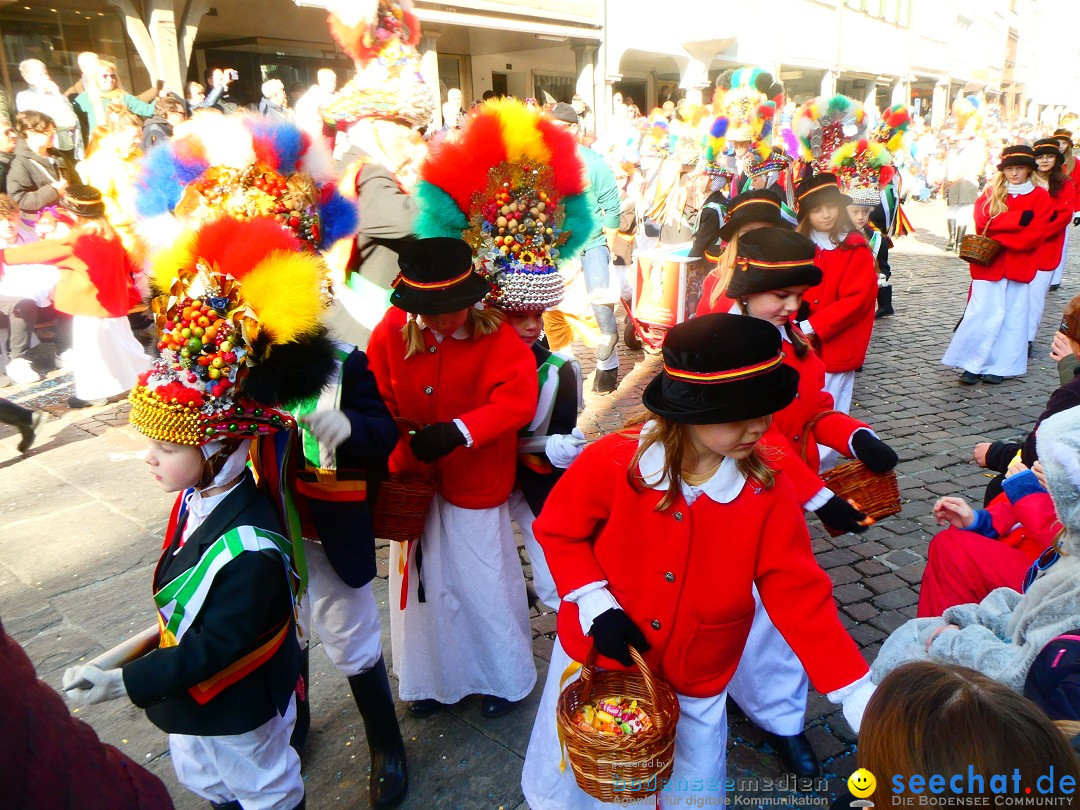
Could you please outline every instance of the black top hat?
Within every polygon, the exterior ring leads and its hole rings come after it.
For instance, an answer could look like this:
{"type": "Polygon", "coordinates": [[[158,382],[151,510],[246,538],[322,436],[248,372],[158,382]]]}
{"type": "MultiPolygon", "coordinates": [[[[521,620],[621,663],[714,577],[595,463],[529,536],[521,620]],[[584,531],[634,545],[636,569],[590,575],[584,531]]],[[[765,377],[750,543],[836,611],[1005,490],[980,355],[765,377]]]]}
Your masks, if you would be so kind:
{"type": "Polygon", "coordinates": [[[97,188],[87,185],[73,185],[66,188],[60,199],[59,204],[67,210],[81,217],[88,218],[99,218],[105,216],[105,208],[101,193],[97,188]]]}
{"type": "Polygon", "coordinates": [[[1031,147],[1024,144],[1019,144],[1005,147],[1001,153],[1001,159],[997,166],[998,170],[1013,166],[1027,167],[1033,171],[1037,169],[1037,165],[1034,151],[1031,147]]]}
{"type": "Polygon", "coordinates": [[[804,285],[814,286],[822,281],[822,271],[814,265],[815,249],[813,242],[806,237],[790,230],[770,227],[752,230],[740,238],[734,266],[734,273],[726,291],[728,297],[734,299],[756,293],[804,285]]]}
{"type": "Polygon", "coordinates": [[[1058,139],[1052,137],[1036,140],[1033,146],[1034,157],[1046,155],[1052,156],[1056,158],[1056,165],[1062,165],[1065,161],[1065,156],[1058,147],[1058,139]]]}
{"type": "Polygon", "coordinates": [[[779,329],[765,320],[724,313],[715,313],[692,319],[676,326],[668,332],[663,347],[664,368],[648,385],[642,397],[643,405],[654,413],[675,422],[690,424],[715,424],[751,419],[777,412],[793,401],[798,387],[798,372],[783,363],[779,329]]]}
{"type": "Polygon", "coordinates": [[[740,194],[731,201],[728,207],[726,221],[719,231],[720,238],[729,242],[742,225],[753,222],[782,227],[791,227],[781,214],[781,202],[775,193],[768,189],[757,189],[740,194]]]}
{"type": "Polygon", "coordinates": [[[390,303],[407,312],[422,315],[434,315],[463,310],[475,304],[491,291],[491,285],[473,270],[471,249],[462,239],[436,237],[403,242],[398,250],[399,276],[393,281],[390,303]]]}
{"type": "Polygon", "coordinates": [[[801,221],[810,210],[821,205],[834,203],[843,206],[852,204],[852,198],[841,192],[836,175],[829,173],[821,173],[805,179],[796,186],[795,197],[798,210],[797,218],[801,221]]]}

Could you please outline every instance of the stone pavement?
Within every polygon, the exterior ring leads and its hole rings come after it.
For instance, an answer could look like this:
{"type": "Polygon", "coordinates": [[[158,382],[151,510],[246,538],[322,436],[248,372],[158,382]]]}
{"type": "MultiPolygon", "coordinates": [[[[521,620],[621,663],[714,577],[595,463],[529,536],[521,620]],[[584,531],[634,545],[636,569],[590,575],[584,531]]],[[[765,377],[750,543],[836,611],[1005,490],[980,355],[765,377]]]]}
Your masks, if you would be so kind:
{"type": "MultiPolygon", "coordinates": [[[[1045,358],[1054,326],[1078,279],[1080,257],[1071,261],[1063,290],[1051,294],[1028,375],[996,387],[962,387],[938,361],[963,308],[968,278],[965,264],[943,252],[944,208],[936,203],[906,209],[920,231],[893,250],[896,317],[878,321],[865,369],[856,376],[854,414],[871,424],[899,452],[904,511],[863,534],[830,539],[813,520],[811,526],[818,561],[832,578],[842,619],[870,661],[888,632],[913,615],[928,542],[935,529],[929,509],[938,496],[957,493],[978,504],[988,476],[968,461],[975,441],[1024,435],[1058,381],[1054,365],[1045,358]]],[[[30,455],[18,456],[14,431],[0,424],[0,619],[36,663],[40,677],[57,688],[64,668],[115,644],[153,622],[149,584],[171,498],[160,492],[139,461],[144,443],[127,425],[124,404],[69,412],[70,378],[58,373],[34,386],[4,390],[5,395],[54,413],[30,455]]],[[[425,721],[414,720],[398,705],[411,764],[410,808],[525,808],[518,778],[554,635],[555,615],[534,608],[532,621],[539,687],[517,712],[498,720],[482,720],[475,697],[425,721]]],[[[313,722],[304,769],[311,809],[366,806],[367,753],[362,726],[344,680],[317,648],[312,655],[313,722]]],[[[164,737],[132,705],[118,701],[77,711],[100,735],[164,778],[181,810],[206,806],[176,784],[164,737]]],[[[794,797],[792,782],[765,783],[783,777],[760,731],[732,708],[728,768],[739,796],[769,799],[773,808],[794,797]]],[[[854,737],[837,707],[811,690],[807,731],[824,763],[828,782],[803,787],[815,796],[831,796],[855,766],[854,737]]],[[[620,389],[609,397],[586,396],[588,405],[579,422],[590,438],[613,430],[640,409],[640,391],[657,369],[657,359],[637,353],[623,354],[620,389]]],[[[383,545],[376,591],[385,616],[390,549],[383,545]]]]}

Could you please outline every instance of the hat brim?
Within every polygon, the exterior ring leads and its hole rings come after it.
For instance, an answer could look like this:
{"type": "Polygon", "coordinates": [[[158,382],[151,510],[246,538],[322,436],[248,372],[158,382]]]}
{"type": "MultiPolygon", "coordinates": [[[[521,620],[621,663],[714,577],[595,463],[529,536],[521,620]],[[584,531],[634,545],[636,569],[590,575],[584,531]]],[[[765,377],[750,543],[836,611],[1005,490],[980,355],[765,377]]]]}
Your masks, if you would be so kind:
{"type": "Polygon", "coordinates": [[[748,295],[803,286],[814,287],[821,283],[823,276],[822,270],[811,262],[806,264],[781,270],[750,270],[746,273],[736,272],[725,291],[728,298],[735,299],[748,295]]]}
{"type": "Polygon", "coordinates": [[[449,288],[435,291],[420,290],[401,283],[392,291],[389,303],[407,312],[419,315],[437,315],[467,309],[483,299],[492,289],[490,283],[477,273],[473,272],[463,281],[449,288]]]}
{"type": "Polygon", "coordinates": [[[843,193],[837,186],[823,186],[821,190],[807,196],[800,203],[796,218],[800,221],[812,210],[823,205],[834,203],[844,206],[852,205],[852,198],[848,195],[843,193]]]}
{"type": "MultiPolygon", "coordinates": [[[[726,242],[731,240],[740,226],[750,223],[759,223],[776,227],[791,228],[791,223],[782,216],[780,209],[769,206],[768,214],[749,213],[739,217],[741,211],[737,213],[722,226],[718,232],[721,239],[726,242]]],[[[766,206],[758,206],[763,208],[766,206]]]]}
{"type": "Polygon", "coordinates": [[[1027,155],[1010,155],[1001,160],[997,166],[998,171],[1008,167],[1022,167],[1030,169],[1032,171],[1036,171],[1038,167],[1034,157],[1027,155]]]}
{"type": "Polygon", "coordinates": [[[786,365],[782,365],[765,375],[719,385],[701,385],[674,380],[661,371],[647,386],[642,396],[642,402],[649,411],[674,422],[686,424],[716,424],[747,420],[776,413],[791,403],[797,392],[799,377],[798,372],[786,365]]]}
{"type": "Polygon", "coordinates": [[[89,218],[101,218],[105,216],[105,207],[103,202],[99,200],[90,202],[81,202],[64,198],[60,198],[59,205],[66,210],[80,217],[89,218]]]}

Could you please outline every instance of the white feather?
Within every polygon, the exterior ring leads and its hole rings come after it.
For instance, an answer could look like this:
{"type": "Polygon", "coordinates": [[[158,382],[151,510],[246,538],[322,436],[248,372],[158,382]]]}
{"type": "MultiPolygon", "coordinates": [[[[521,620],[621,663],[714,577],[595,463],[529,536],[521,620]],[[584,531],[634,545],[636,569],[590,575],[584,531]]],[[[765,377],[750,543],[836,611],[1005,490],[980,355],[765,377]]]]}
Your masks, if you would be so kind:
{"type": "Polygon", "coordinates": [[[302,158],[300,164],[300,170],[312,177],[315,182],[321,186],[336,179],[333,158],[323,138],[315,138],[302,158]]]}
{"type": "Polygon", "coordinates": [[[362,24],[372,25],[375,21],[378,13],[379,0],[331,0],[327,5],[327,9],[344,24],[351,27],[356,27],[362,24]]]}
{"type": "Polygon", "coordinates": [[[242,116],[225,116],[216,121],[212,132],[204,132],[202,139],[210,165],[242,169],[255,162],[255,154],[251,135],[243,125],[242,116]]]}

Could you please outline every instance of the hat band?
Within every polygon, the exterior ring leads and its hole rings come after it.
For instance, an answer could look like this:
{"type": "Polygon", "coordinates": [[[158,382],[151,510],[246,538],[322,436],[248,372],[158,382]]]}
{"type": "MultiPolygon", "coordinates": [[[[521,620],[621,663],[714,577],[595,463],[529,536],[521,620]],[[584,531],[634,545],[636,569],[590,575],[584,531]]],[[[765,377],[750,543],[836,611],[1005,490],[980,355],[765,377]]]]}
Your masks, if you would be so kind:
{"type": "Polygon", "coordinates": [[[730,369],[713,372],[696,372],[672,368],[666,362],[664,366],[664,372],[673,379],[698,384],[719,384],[754,377],[768,372],[780,366],[783,360],[782,353],[773,358],[756,364],[735,369],[730,369]]]}
{"type": "Polygon", "coordinates": [[[835,192],[840,192],[839,186],[830,183],[828,184],[824,184],[810,189],[797,196],[796,199],[800,202],[811,195],[818,192],[831,190],[835,192]]]}
{"type": "Polygon", "coordinates": [[[391,286],[396,288],[399,283],[403,283],[407,286],[421,290],[432,290],[445,289],[467,280],[474,271],[471,267],[460,275],[448,280],[436,282],[420,282],[412,280],[400,273],[393,281],[391,286]]]}
{"type": "Polygon", "coordinates": [[[728,214],[729,218],[743,208],[750,206],[765,205],[780,209],[780,202],[777,200],[772,200],[760,198],[755,198],[741,201],[737,203],[729,210],[728,214]]]}
{"type": "Polygon", "coordinates": [[[785,261],[768,261],[750,258],[742,256],[737,256],[735,263],[738,269],[743,272],[747,271],[752,267],[766,269],[786,269],[802,267],[812,263],[814,259],[808,259],[785,261]]]}

